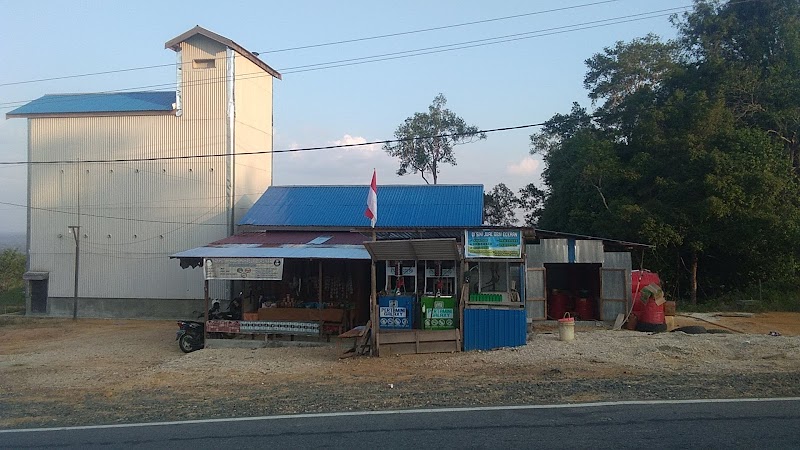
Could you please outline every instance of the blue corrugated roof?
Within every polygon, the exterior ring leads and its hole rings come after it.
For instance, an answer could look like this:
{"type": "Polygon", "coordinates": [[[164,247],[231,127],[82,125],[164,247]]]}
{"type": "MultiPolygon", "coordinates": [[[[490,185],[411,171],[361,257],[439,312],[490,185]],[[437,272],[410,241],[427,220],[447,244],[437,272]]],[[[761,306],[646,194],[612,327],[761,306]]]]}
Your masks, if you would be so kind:
{"type": "Polygon", "coordinates": [[[43,96],[9,112],[6,116],[24,116],[40,114],[70,114],[110,112],[172,111],[176,96],[175,92],[131,92],[109,93],[69,94],[53,94],[43,96]]]}
{"type": "MultiPolygon", "coordinates": [[[[270,186],[243,218],[239,225],[272,226],[369,227],[370,221],[364,215],[369,186],[270,186]]],[[[483,217],[483,185],[378,185],[378,211],[376,228],[452,227],[456,228],[481,226],[483,217]]]]}

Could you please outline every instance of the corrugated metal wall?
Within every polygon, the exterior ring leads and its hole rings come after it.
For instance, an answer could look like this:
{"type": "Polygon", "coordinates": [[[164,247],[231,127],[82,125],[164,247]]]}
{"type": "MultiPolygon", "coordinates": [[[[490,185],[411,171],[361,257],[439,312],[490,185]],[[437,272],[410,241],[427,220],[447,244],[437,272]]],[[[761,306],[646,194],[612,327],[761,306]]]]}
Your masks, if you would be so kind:
{"type": "MultiPolygon", "coordinates": [[[[237,54],[235,60],[237,76],[235,82],[235,147],[236,153],[271,151],[273,143],[272,122],[273,124],[272,99],[273,77],[263,71],[245,57],[237,54]]],[[[236,155],[235,160],[235,211],[236,223],[240,222],[244,215],[273,181],[273,153],[254,155],[236,155]]]]}
{"type": "Polygon", "coordinates": [[[601,271],[601,319],[610,321],[615,319],[618,314],[627,312],[631,304],[631,256],[629,252],[606,252],[604,256],[605,262],[601,271]]]}
{"type": "Polygon", "coordinates": [[[526,269],[525,282],[525,305],[528,319],[535,320],[544,320],[546,317],[545,313],[546,299],[546,270],[542,267],[533,267],[526,269]]]}
{"type": "Polygon", "coordinates": [[[521,309],[515,310],[491,309],[468,309],[464,309],[464,350],[488,350],[505,347],[525,346],[527,333],[525,311],[521,309]]]}
{"type": "Polygon", "coordinates": [[[598,263],[602,264],[604,261],[604,249],[603,242],[598,240],[574,240],[575,254],[575,263],[598,263]]]}
{"type": "MultiPolygon", "coordinates": [[[[226,157],[210,157],[155,161],[32,165],[30,172],[31,198],[31,231],[30,269],[50,272],[49,295],[53,297],[71,297],[73,293],[73,267],[75,243],[66,226],[81,225],[81,246],[79,296],[102,298],[199,298],[203,297],[201,269],[185,270],[167,256],[227,236],[229,215],[226,208],[226,157]]],[[[41,118],[29,120],[31,161],[116,159],[221,154],[226,152],[226,130],[225,47],[197,35],[183,44],[183,115],[41,118]],[[215,58],[215,68],[193,70],[191,60],[215,58]]],[[[270,116],[262,114],[251,122],[242,111],[241,120],[255,127],[258,121],[269,120],[259,128],[271,129],[271,88],[258,101],[268,101],[270,116]]],[[[271,161],[268,176],[261,176],[258,185],[262,192],[271,180],[271,161]]],[[[242,151],[254,143],[244,132],[242,151]]],[[[240,178],[246,179],[251,173],[245,172],[240,178]]]]}
{"type": "Polygon", "coordinates": [[[568,243],[567,239],[542,239],[539,244],[526,245],[526,263],[527,267],[543,267],[544,263],[565,263],[569,261],[568,256],[568,243]]]}

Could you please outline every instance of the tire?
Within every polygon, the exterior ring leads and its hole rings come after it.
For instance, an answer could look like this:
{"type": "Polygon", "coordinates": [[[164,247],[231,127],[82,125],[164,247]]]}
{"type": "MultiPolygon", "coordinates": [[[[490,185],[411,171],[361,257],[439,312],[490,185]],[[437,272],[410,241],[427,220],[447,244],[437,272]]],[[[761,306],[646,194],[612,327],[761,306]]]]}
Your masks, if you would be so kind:
{"type": "Polygon", "coordinates": [[[684,326],[672,330],[672,332],[683,332],[687,334],[703,334],[707,333],[707,329],[702,326],[684,326]]]}
{"type": "Polygon", "coordinates": [[[638,321],[635,326],[636,331],[656,333],[663,332],[667,331],[667,327],[665,323],[663,324],[654,324],[638,321]]]}
{"type": "Polygon", "coordinates": [[[196,344],[195,339],[193,339],[191,335],[187,334],[183,334],[179,339],[179,348],[185,353],[189,353],[198,349],[202,347],[196,344]]]}
{"type": "Polygon", "coordinates": [[[733,332],[725,329],[708,329],[705,331],[709,334],[733,334],[733,332]]]}

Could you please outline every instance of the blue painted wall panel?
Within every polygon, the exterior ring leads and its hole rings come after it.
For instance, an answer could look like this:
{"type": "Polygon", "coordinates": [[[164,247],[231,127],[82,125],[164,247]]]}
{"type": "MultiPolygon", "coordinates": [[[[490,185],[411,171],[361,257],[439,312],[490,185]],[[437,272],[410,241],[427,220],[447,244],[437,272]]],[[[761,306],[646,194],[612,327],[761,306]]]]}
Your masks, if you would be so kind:
{"type": "Polygon", "coordinates": [[[416,298],[412,295],[402,295],[398,296],[379,296],[379,324],[380,329],[414,329],[414,320],[416,309],[416,298]]]}
{"type": "Polygon", "coordinates": [[[521,309],[508,310],[496,309],[468,309],[464,310],[464,350],[488,350],[505,347],[514,347],[526,345],[526,332],[527,332],[525,311],[521,309]]]}

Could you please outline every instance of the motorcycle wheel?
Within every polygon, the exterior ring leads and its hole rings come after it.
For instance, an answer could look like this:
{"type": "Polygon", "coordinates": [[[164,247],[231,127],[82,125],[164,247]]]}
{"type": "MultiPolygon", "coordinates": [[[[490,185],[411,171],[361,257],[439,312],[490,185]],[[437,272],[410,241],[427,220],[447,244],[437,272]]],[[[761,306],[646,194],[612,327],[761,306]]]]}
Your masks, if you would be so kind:
{"type": "Polygon", "coordinates": [[[189,353],[196,350],[200,348],[200,346],[195,344],[195,340],[189,334],[185,334],[179,338],[179,348],[185,353],[189,353]]]}

